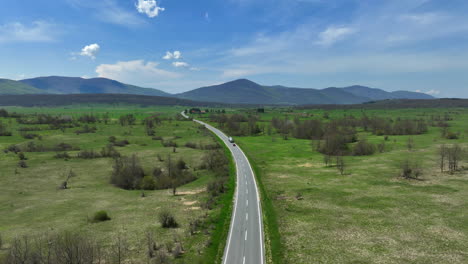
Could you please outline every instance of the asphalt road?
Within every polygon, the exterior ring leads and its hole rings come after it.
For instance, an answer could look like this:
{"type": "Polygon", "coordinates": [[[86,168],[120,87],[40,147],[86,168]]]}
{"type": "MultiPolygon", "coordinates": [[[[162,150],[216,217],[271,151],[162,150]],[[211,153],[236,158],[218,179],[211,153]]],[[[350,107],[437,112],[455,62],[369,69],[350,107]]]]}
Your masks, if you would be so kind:
{"type": "MultiPolygon", "coordinates": [[[[217,135],[227,146],[230,150],[235,161],[237,172],[237,182],[234,206],[228,238],[225,249],[222,264],[264,264],[264,254],[263,231],[261,210],[258,190],[253,171],[249,162],[242,150],[228,141],[228,137],[221,131],[205,123],[198,120],[193,121],[205,125],[205,127],[217,135]]],[[[183,117],[189,118],[183,112],[182,113],[183,117]]]]}

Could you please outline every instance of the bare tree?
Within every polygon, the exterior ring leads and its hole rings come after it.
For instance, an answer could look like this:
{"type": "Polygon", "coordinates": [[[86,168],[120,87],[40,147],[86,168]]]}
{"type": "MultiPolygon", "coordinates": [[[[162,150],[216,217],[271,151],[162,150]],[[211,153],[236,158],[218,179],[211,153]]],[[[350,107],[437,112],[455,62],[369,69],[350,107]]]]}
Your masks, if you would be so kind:
{"type": "Polygon", "coordinates": [[[344,160],[342,156],[337,156],[336,159],[336,165],[341,175],[344,175],[345,168],[345,164],[344,160]]]}

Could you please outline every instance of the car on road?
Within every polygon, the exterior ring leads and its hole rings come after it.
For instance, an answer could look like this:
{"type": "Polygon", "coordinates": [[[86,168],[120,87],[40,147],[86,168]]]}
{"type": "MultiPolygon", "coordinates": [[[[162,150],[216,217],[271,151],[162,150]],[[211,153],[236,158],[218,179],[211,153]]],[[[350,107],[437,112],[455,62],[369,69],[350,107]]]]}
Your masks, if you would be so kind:
{"type": "Polygon", "coordinates": [[[237,144],[233,144],[234,148],[236,145],[237,144]]]}
{"type": "Polygon", "coordinates": [[[231,137],[229,137],[228,140],[230,143],[234,143],[234,139],[231,137]]]}

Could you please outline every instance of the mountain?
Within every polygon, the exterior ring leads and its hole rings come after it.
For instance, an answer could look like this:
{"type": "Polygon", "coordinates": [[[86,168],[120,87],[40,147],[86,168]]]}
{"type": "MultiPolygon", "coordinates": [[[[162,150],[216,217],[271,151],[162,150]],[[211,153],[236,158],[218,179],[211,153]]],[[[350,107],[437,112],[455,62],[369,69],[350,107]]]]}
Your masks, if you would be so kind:
{"type": "Polygon", "coordinates": [[[44,91],[18,81],[9,80],[7,79],[0,79],[0,95],[4,95],[9,94],[11,95],[16,94],[41,94],[45,93],[44,91]]]}
{"type": "Polygon", "coordinates": [[[356,86],[352,86],[341,88],[344,90],[357,96],[370,98],[372,100],[379,101],[377,100],[398,99],[433,99],[435,98],[427,94],[415,92],[403,91],[386,92],[386,91],[379,89],[362,86],[354,85],[356,86]]]}
{"type": "Polygon", "coordinates": [[[391,99],[433,99],[433,97],[422,93],[408,92],[389,92],[379,89],[362,86],[353,86],[341,88],[333,87],[322,89],[293,88],[281,86],[263,86],[249,80],[244,79],[240,79],[222,84],[200,88],[179,94],[175,95],[180,98],[195,100],[199,100],[235,104],[239,103],[260,104],[280,104],[293,105],[316,104],[355,104],[373,101],[391,99]]]}
{"type": "Polygon", "coordinates": [[[287,87],[278,85],[274,86],[265,86],[246,79],[240,79],[217,85],[203,87],[175,95],[164,92],[160,90],[135,86],[104,78],[96,78],[88,79],[73,77],[50,76],[27,79],[20,81],[0,80],[0,94],[127,94],[172,97],[203,102],[214,102],[230,104],[297,105],[324,104],[357,104],[372,101],[377,101],[391,99],[433,99],[433,97],[427,94],[405,91],[387,92],[383,90],[358,85],[340,88],[336,87],[331,87],[323,89],[314,89],[287,87]]]}
{"type": "Polygon", "coordinates": [[[54,94],[102,94],[104,93],[121,94],[151,95],[152,96],[170,96],[172,95],[156,89],[146,88],[121,83],[117,81],[104,78],[97,78],[87,79],[76,77],[67,77],[51,76],[49,77],[41,77],[22,80],[21,82],[41,90],[43,92],[54,94]]]}

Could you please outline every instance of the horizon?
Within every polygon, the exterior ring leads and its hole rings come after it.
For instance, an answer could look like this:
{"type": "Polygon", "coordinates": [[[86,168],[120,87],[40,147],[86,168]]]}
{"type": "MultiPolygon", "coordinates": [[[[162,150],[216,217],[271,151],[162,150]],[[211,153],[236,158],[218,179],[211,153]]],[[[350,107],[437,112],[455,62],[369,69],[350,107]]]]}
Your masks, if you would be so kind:
{"type": "MultiPolygon", "coordinates": [[[[409,92],[413,92],[417,93],[428,94],[421,91],[414,91],[398,90],[390,91],[383,89],[360,84],[353,84],[345,86],[332,86],[320,88],[306,87],[293,87],[286,85],[282,84],[264,85],[250,79],[246,78],[237,78],[239,79],[234,79],[223,83],[213,84],[206,86],[192,88],[185,91],[188,92],[198,89],[208,87],[220,85],[233,82],[244,80],[252,82],[261,86],[272,87],[276,86],[280,86],[285,88],[298,89],[305,89],[322,90],[330,88],[336,88],[341,89],[358,86],[372,89],[376,89],[384,91],[389,93],[402,91],[409,92]]],[[[60,78],[77,78],[86,80],[97,79],[104,79],[121,82],[117,80],[104,77],[91,77],[85,78],[87,77],[71,76],[62,76],[53,75],[49,76],[41,76],[28,78],[24,79],[14,80],[15,81],[19,81],[32,79],[43,78],[49,78],[53,77],[60,78]]],[[[435,95],[427,94],[434,97],[434,99],[444,99],[443,97],[439,97],[435,95]]],[[[142,87],[140,88],[159,90],[159,89],[151,87],[142,87]]],[[[168,92],[161,90],[169,94],[173,95],[180,94],[178,93],[174,93],[168,92]]],[[[135,84],[129,83],[124,83],[122,84],[133,85],[135,84]]],[[[467,99],[462,97],[456,97],[462,99],[467,99]]],[[[180,93],[184,93],[184,92],[180,92],[180,93]]]]}
{"type": "Polygon", "coordinates": [[[341,1],[295,0],[286,2],[275,0],[231,0],[221,3],[211,0],[200,3],[180,3],[173,1],[135,0],[108,0],[99,2],[88,0],[69,0],[63,1],[39,0],[27,5],[16,2],[5,3],[0,11],[0,54],[4,62],[0,68],[0,77],[13,80],[34,78],[34,76],[76,76],[88,78],[106,78],[133,85],[161,90],[173,94],[239,79],[248,79],[266,86],[279,85],[290,87],[345,87],[354,84],[390,91],[402,90],[425,93],[440,98],[468,98],[468,78],[465,73],[468,68],[468,50],[467,43],[468,22],[464,15],[468,9],[468,3],[458,0],[447,3],[443,1],[425,0],[391,1],[380,3],[352,0],[341,1]]]}

